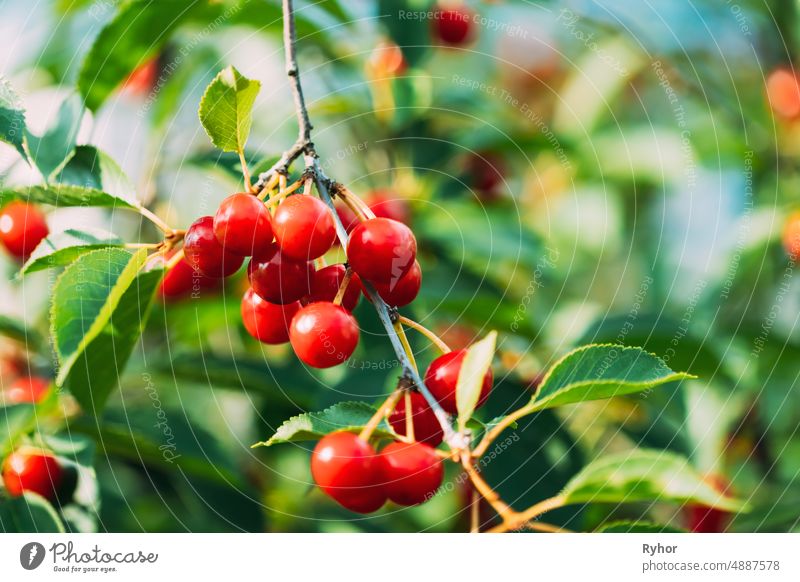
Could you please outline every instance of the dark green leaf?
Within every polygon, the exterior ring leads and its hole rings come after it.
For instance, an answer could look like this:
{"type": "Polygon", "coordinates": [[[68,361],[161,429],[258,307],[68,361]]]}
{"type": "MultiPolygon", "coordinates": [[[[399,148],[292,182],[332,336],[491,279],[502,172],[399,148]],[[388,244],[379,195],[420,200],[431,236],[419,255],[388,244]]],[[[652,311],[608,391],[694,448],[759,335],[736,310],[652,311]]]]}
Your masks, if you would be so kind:
{"type": "Polygon", "coordinates": [[[83,114],[83,105],[79,96],[73,93],[61,104],[55,120],[40,137],[26,131],[26,137],[31,158],[40,171],[45,180],[49,181],[54,172],[59,169],[75,148],[77,136],[83,114]]]}
{"type": "Polygon", "coordinates": [[[25,274],[54,267],[69,265],[82,255],[93,250],[110,247],[118,247],[123,245],[123,241],[113,234],[97,229],[88,229],[84,230],[70,229],[63,232],[51,234],[39,244],[21,269],[20,274],[25,274]]]}
{"type": "Polygon", "coordinates": [[[26,161],[28,158],[24,148],[24,139],[26,127],[25,112],[21,102],[18,96],[8,81],[4,76],[0,75],[0,140],[12,145],[26,161]]]}
{"type": "Polygon", "coordinates": [[[654,450],[636,450],[601,458],[589,464],[568,483],[561,495],[567,504],[580,503],[627,503],[645,501],[656,501],[680,503],[692,503],[727,511],[736,512],[747,509],[747,503],[720,493],[689,465],[688,459],[672,453],[654,450]]]}
{"type": "Polygon", "coordinates": [[[30,430],[35,424],[35,415],[36,409],[34,404],[16,404],[8,406],[3,406],[2,396],[0,393],[0,457],[5,452],[12,448],[18,436],[30,430]]]}
{"type": "Polygon", "coordinates": [[[25,344],[28,346],[34,347],[40,343],[41,339],[38,332],[26,327],[23,322],[5,315],[0,315],[0,336],[4,336],[25,344]]]}
{"type": "Polygon", "coordinates": [[[610,345],[586,345],[569,353],[556,363],[547,373],[530,405],[533,410],[540,410],[580,402],[603,399],[643,391],[665,383],[690,378],[689,374],[673,372],[661,359],[639,348],[610,345]]]}
{"type": "Polygon", "coordinates": [[[208,86],[201,101],[199,111],[200,121],[213,144],[224,151],[242,151],[248,138],[252,120],[252,108],[256,97],[260,89],[260,82],[244,78],[234,67],[230,66],[220,72],[208,86]]]}
{"type": "Polygon", "coordinates": [[[604,524],[595,530],[596,533],[685,533],[685,531],[671,526],[641,521],[617,521],[604,524]]]}
{"type": "Polygon", "coordinates": [[[51,334],[59,363],[58,384],[68,388],[85,410],[96,413],[100,410],[114,387],[145,325],[156,287],[163,275],[163,268],[140,272],[148,255],[145,249],[134,254],[122,249],[112,248],[93,251],[82,256],[61,275],[54,288],[51,306],[51,334]]]}
{"type": "Polygon", "coordinates": [[[0,498],[0,530],[6,533],[61,533],[65,532],[64,526],[56,511],[50,503],[42,497],[33,493],[26,493],[22,496],[8,499],[0,498]]]}
{"type": "MultiPolygon", "coordinates": [[[[331,432],[342,431],[356,432],[361,430],[375,413],[376,409],[363,402],[341,402],[322,411],[306,413],[293,417],[283,423],[271,438],[266,441],[257,443],[252,446],[269,446],[280,443],[315,440],[331,432]]],[[[387,425],[383,421],[373,435],[390,437],[391,433],[387,425]]]]}
{"type": "Polygon", "coordinates": [[[136,200],[135,188],[129,179],[111,157],[93,146],[82,145],[76,147],[72,155],[56,178],[57,182],[103,191],[117,198],[131,202],[136,200]]]}

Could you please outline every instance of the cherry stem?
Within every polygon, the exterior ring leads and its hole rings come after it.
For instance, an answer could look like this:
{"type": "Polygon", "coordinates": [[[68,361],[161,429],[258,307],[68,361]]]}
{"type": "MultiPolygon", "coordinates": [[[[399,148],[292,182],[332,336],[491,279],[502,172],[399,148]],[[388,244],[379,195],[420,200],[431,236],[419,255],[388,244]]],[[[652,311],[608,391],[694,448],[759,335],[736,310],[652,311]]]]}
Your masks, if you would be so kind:
{"type": "Polygon", "coordinates": [[[130,249],[143,249],[141,248],[150,249],[154,249],[159,247],[164,243],[126,243],[123,247],[130,249]]]}
{"type": "Polygon", "coordinates": [[[575,533],[568,529],[563,528],[547,523],[533,520],[528,522],[525,526],[529,529],[534,531],[538,531],[550,533],[575,533]]]}
{"type": "Polygon", "coordinates": [[[426,337],[444,354],[448,353],[452,351],[450,347],[437,335],[429,329],[423,326],[417,322],[401,315],[399,318],[399,322],[419,332],[426,337]]]}
{"type": "Polygon", "coordinates": [[[411,394],[409,390],[405,390],[404,393],[405,417],[405,422],[406,434],[413,442],[415,439],[415,435],[414,428],[412,407],[411,398],[411,394]]]}
{"type": "Polygon", "coordinates": [[[368,441],[374,431],[384,418],[391,414],[404,391],[402,388],[397,388],[384,402],[373,415],[368,422],[359,433],[358,438],[364,441],[368,441]]]}
{"type": "Polygon", "coordinates": [[[489,530],[489,533],[501,533],[519,529],[526,526],[530,522],[540,515],[544,513],[563,506],[566,504],[564,498],[560,496],[554,496],[535,504],[523,512],[515,513],[507,518],[504,516],[504,523],[489,530]]]}
{"type": "Polygon", "coordinates": [[[278,183],[279,179],[279,174],[276,173],[271,176],[269,180],[260,188],[256,185],[253,186],[253,190],[257,193],[257,198],[262,201],[268,196],[278,183]]]}
{"type": "Polygon", "coordinates": [[[251,192],[253,190],[252,186],[249,172],[243,149],[239,149],[238,153],[242,170],[245,188],[247,192],[251,192]]]}
{"type": "Polygon", "coordinates": [[[285,184],[279,192],[273,196],[272,196],[264,203],[268,206],[272,206],[275,205],[285,198],[299,189],[303,184],[303,180],[298,180],[290,186],[286,188],[285,184]]]}
{"type": "Polygon", "coordinates": [[[168,236],[174,233],[174,229],[171,227],[164,221],[147,208],[141,206],[137,208],[141,215],[149,220],[163,232],[168,236]]]}
{"type": "Polygon", "coordinates": [[[413,351],[409,343],[402,324],[399,319],[393,323],[393,327],[398,337],[409,360],[415,371],[418,369],[416,363],[413,353],[413,351]]]}
{"type": "Polygon", "coordinates": [[[372,210],[360,197],[344,186],[339,186],[338,194],[351,209],[355,213],[357,214],[360,220],[363,220],[375,218],[376,216],[372,210]]]}
{"type": "Polygon", "coordinates": [[[342,304],[341,303],[352,279],[353,270],[348,267],[345,272],[344,278],[342,280],[337,291],[337,293],[332,302],[337,306],[342,304]]]}
{"type": "Polygon", "coordinates": [[[481,457],[485,452],[491,443],[508,427],[521,418],[535,411],[529,406],[524,406],[506,416],[491,429],[486,434],[482,439],[478,446],[472,452],[473,457],[481,457]]]}
{"type": "Polygon", "coordinates": [[[180,249],[174,256],[170,258],[165,267],[166,270],[170,270],[179,262],[184,258],[184,249],[180,249]]]}
{"type": "Polygon", "coordinates": [[[461,463],[475,488],[489,503],[503,520],[504,524],[509,523],[518,519],[518,515],[513,509],[500,499],[500,496],[483,479],[473,465],[473,461],[469,454],[463,453],[461,459],[461,463]]]}
{"type": "Polygon", "coordinates": [[[479,525],[480,507],[480,495],[474,487],[471,492],[470,511],[470,533],[480,533],[479,525]]]}

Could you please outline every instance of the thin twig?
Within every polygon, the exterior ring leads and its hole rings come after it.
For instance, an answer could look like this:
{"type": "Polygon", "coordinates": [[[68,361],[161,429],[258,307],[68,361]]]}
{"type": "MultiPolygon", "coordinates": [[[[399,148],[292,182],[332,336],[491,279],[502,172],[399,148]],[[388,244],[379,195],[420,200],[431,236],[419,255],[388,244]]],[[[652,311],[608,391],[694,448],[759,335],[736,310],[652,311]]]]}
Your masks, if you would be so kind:
{"type": "Polygon", "coordinates": [[[352,278],[353,270],[348,267],[337,291],[336,295],[333,300],[334,305],[341,305],[342,302],[349,286],[352,278]]]}
{"type": "Polygon", "coordinates": [[[566,504],[564,498],[560,496],[554,496],[535,504],[525,511],[516,514],[508,519],[504,519],[504,523],[489,530],[489,533],[502,533],[519,529],[540,515],[548,511],[561,507],[566,504]]]}
{"type": "Polygon", "coordinates": [[[429,329],[423,326],[417,322],[401,315],[398,320],[403,324],[419,332],[427,338],[444,354],[452,351],[450,347],[437,335],[429,329]]]}
{"type": "Polygon", "coordinates": [[[367,441],[382,420],[391,414],[404,391],[400,388],[398,388],[389,396],[373,415],[365,426],[364,426],[359,434],[359,438],[362,440],[367,441]]]}
{"type": "Polygon", "coordinates": [[[138,210],[141,215],[149,220],[163,232],[167,235],[171,235],[175,230],[167,224],[160,218],[151,211],[143,206],[139,206],[138,210]]]}

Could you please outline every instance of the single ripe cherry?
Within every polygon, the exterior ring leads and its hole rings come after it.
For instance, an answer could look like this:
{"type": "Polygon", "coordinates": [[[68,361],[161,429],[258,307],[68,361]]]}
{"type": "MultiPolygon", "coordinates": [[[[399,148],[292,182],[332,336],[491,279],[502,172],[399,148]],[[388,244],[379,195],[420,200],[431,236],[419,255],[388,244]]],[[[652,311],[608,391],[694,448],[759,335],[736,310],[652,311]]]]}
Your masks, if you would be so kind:
{"type": "Polygon", "coordinates": [[[370,513],[380,508],[386,502],[386,494],[380,484],[383,479],[381,459],[370,444],[352,433],[342,431],[328,434],[319,441],[312,454],[311,463],[311,472],[316,483],[325,493],[346,508],[359,513],[370,513]]]}
{"type": "Polygon", "coordinates": [[[3,399],[7,404],[36,403],[41,401],[46,395],[50,387],[51,383],[49,379],[38,376],[27,376],[16,379],[3,394],[3,399]]]}
{"type": "MultiPolygon", "coordinates": [[[[426,372],[424,380],[427,387],[446,412],[457,414],[456,389],[458,378],[467,349],[450,352],[439,357],[432,362],[426,372]]],[[[493,383],[493,374],[489,369],[483,379],[483,384],[476,408],[482,406],[488,397],[493,383]]]]}
{"type": "Polygon", "coordinates": [[[404,224],[394,220],[385,218],[374,218],[358,224],[351,233],[348,244],[347,254],[351,267],[363,279],[376,283],[389,283],[393,280],[397,280],[412,268],[416,257],[416,240],[411,230],[404,224]]]}
{"type": "Polygon", "coordinates": [[[271,243],[255,255],[248,266],[248,274],[250,283],[254,291],[264,300],[277,304],[288,304],[299,300],[310,292],[314,273],[313,263],[304,260],[298,261],[283,254],[275,243],[271,243]]]}
{"type": "Polygon", "coordinates": [[[437,10],[439,18],[433,20],[433,33],[436,38],[443,43],[454,46],[461,46],[468,43],[472,39],[473,33],[472,21],[474,17],[474,13],[466,7],[455,7],[457,8],[437,10]]]}
{"type": "Polygon", "coordinates": [[[359,329],[355,318],[344,308],[329,302],[316,302],[303,307],[293,318],[290,328],[290,340],[296,354],[307,365],[317,368],[328,368],[342,363],[351,356],[359,341],[359,329]]]}
{"type": "Polygon", "coordinates": [[[245,256],[250,256],[271,243],[273,239],[273,232],[271,215],[262,201],[255,196],[244,193],[236,193],[223,200],[218,209],[213,222],[214,233],[218,241],[227,252],[245,256]]]}
{"type": "Polygon", "coordinates": [[[343,203],[339,204],[336,204],[336,211],[340,221],[348,234],[359,224],[359,219],[350,207],[343,203]]]}
{"type": "Polygon", "coordinates": [[[58,490],[64,479],[64,471],[58,460],[50,454],[39,450],[32,449],[15,451],[5,459],[2,468],[2,475],[4,484],[7,491],[11,496],[20,496],[25,492],[34,492],[52,501],[56,499],[58,490]]]}
{"type": "Polygon", "coordinates": [[[368,194],[365,201],[375,215],[379,217],[392,219],[405,224],[410,224],[410,211],[407,203],[405,199],[401,198],[392,190],[376,190],[368,194]]]}
{"type": "Polygon", "coordinates": [[[333,245],[336,239],[336,232],[332,215],[330,210],[320,199],[307,195],[300,194],[288,197],[280,203],[275,213],[273,220],[275,236],[282,253],[296,260],[313,260],[325,254],[333,245]]]}
{"type": "Polygon", "coordinates": [[[240,268],[243,262],[243,257],[226,251],[218,241],[215,235],[213,225],[215,219],[209,215],[198,219],[190,226],[185,235],[184,242],[184,251],[186,260],[191,267],[200,273],[208,277],[219,278],[230,276],[240,268]]]}
{"type": "MultiPolygon", "coordinates": [[[[423,395],[417,392],[411,392],[409,396],[411,401],[411,413],[415,440],[436,447],[443,441],[443,432],[440,424],[435,414],[428,404],[423,395]]],[[[406,400],[403,396],[389,418],[389,422],[396,433],[406,437],[406,400]]]]}
{"type": "Polygon", "coordinates": [[[800,260],[800,210],[790,214],[785,223],[782,235],[782,241],[784,249],[790,258],[795,261],[800,260]]]}
{"type": "Polygon", "coordinates": [[[780,116],[786,119],[793,119],[800,116],[800,80],[794,72],[784,69],[778,69],[771,73],[767,79],[766,88],[768,100],[773,111],[780,116]]]}
{"type": "Polygon", "coordinates": [[[198,272],[183,258],[176,263],[164,276],[160,284],[158,292],[159,296],[166,302],[176,300],[191,295],[199,294],[203,290],[217,287],[220,280],[208,277],[198,272]]]}
{"type": "Polygon", "coordinates": [[[383,469],[384,489],[389,499],[400,505],[415,505],[420,504],[430,499],[442,483],[444,471],[441,460],[431,446],[419,442],[409,443],[395,442],[386,446],[381,452],[380,456],[383,463],[383,469]]]}
{"type": "Polygon", "coordinates": [[[289,327],[292,319],[302,306],[299,302],[294,302],[283,305],[274,304],[264,300],[250,288],[244,294],[241,304],[241,316],[245,328],[252,337],[264,343],[276,345],[289,342],[289,327]]]}
{"type": "Polygon", "coordinates": [[[21,201],[12,201],[3,207],[0,213],[0,241],[11,255],[20,260],[26,260],[39,243],[50,233],[43,214],[34,205],[21,201]]]}
{"type": "Polygon", "coordinates": [[[397,280],[389,283],[376,283],[375,287],[378,293],[385,302],[390,306],[401,307],[408,305],[417,297],[421,287],[422,275],[419,263],[415,260],[413,265],[410,270],[397,280]]]}
{"type": "MultiPolygon", "coordinates": [[[[311,293],[303,300],[306,304],[320,301],[331,302],[335,299],[346,272],[346,267],[342,264],[335,264],[323,268],[315,272],[312,280],[311,293]]],[[[353,272],[348,287],[343,296],[341,304],[347,311],[352,311],[358,303],[362,288],[358,275],[353,272]]]]}

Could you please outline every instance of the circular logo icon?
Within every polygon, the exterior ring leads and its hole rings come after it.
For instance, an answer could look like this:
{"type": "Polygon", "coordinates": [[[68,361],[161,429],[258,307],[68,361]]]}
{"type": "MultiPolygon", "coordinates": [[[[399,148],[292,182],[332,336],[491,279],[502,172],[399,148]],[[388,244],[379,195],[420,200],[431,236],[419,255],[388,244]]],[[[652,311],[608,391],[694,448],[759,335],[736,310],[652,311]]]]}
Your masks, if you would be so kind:
{"type": "Polygon", "coordinates": [[[46,552],[44,546],[37,542],[30,542],[23,546],[20,552],[20,562],[23,568],[27,570],[33,570],[41,565],[45,557],[46,552]]]}

